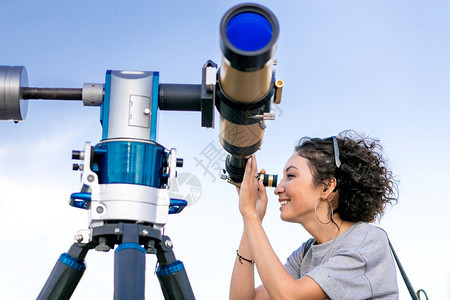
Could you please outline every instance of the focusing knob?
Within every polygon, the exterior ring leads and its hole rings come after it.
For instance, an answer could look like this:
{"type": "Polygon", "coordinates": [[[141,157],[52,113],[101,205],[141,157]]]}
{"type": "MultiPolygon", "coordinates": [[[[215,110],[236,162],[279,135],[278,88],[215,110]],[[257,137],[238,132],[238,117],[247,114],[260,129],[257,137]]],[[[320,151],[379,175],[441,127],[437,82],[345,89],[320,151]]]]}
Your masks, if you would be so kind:
{"type": "Polygon", "coordinates": [[[84,158],[84,152],[82,151],[77,150],[73,150],[72,153],[72,159],[77,160],[83,160],[84,158]]]}
{"type": "Polygon", "coordinates": [[[183,159],[181,158],[177,158],[176,161],[176,167],[180,167],[179,168],[183,167],[183,159]]]}
{"type": "Polygon", "coordinates": [[[83,164],[73,164],[72,170],[75,171],[83,171],[84,169],[84,168],[83,164]]]}

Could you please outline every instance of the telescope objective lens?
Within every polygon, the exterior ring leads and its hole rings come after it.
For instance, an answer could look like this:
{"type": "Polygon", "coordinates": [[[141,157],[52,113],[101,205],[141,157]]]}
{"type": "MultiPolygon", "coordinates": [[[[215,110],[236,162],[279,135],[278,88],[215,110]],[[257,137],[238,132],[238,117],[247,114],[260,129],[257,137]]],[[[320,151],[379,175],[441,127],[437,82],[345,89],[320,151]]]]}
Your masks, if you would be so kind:
{"type": "Polygon", "coordinates": [[[251,12],[243,12],[231,18],[226,26],[226,35],[230,43],[235,47],[243,51],[256,51],[262,49],[269,43],[272,38],[273,30],[269,21],[260,14],[251,12]]]}

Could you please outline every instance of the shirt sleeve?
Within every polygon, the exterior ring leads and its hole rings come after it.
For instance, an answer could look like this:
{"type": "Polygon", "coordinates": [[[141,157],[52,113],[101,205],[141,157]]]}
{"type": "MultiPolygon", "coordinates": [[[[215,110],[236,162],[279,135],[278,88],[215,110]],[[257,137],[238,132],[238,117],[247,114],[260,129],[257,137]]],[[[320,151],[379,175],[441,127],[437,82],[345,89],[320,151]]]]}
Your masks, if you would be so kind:
{"type": "Polygon", "coordinates": [[[299,279],[300,277],[300,270],[302,257],[301,257],[303,246],[302,246],[296,250],[287,258],[287,262],[284,265],[285,268],[291,276],[295,279],[299,279]]]}
{"type": "Polygon", "coordinates": [[[295,279],[300,279],[301,275],[301,267],[302,261],[305,255],[305,254],[309,249],[314,240],[313,237],[306,242],[303,243],[302,246],[295,251],[288,257],[287,261],[284,265],[285,268],[291,276],[295,279]]]}

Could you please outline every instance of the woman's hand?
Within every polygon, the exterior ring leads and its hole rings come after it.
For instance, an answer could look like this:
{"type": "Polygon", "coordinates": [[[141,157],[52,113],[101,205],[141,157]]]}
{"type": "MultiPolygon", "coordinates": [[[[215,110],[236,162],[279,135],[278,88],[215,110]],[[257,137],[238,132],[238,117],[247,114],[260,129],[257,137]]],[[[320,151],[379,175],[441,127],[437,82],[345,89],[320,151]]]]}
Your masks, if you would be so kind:
{"type": "Polygon", "coordinates": [[[239,196],[239,206],[240,212],[244,217],[247,215],[257,215],[262,222],[265,215],[267,206],[268,200],[265,187],[262,182],[262,181],[257,178],[258,173],[257,168],[255,155],[252,155],[248,160],[246,166],[244,177],[241,186],[240,190],[238,190],[239,196]]]}

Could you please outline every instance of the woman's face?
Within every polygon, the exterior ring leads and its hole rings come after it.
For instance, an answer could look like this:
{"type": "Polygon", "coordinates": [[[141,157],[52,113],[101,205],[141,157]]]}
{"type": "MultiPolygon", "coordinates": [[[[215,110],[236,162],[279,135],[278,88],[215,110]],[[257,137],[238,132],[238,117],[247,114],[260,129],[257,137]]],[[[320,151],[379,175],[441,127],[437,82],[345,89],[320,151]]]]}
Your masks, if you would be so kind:
{"type": "Polygon", "coordinates": [[[320,198],[323,190],[322,186],[317,186],[314,182],[312,172],[307,159],[295,153],[290,157],[285,166],[283,172],[283,180],[280,182],[275,190],[275,194],[279,196],[281,219],[285,221],[300,223],[303,223],[307,221],[311,218],[315,218],[314,206],[316,201],[320,198]]]}

